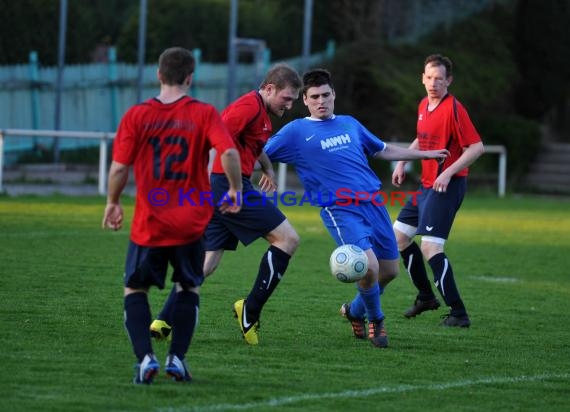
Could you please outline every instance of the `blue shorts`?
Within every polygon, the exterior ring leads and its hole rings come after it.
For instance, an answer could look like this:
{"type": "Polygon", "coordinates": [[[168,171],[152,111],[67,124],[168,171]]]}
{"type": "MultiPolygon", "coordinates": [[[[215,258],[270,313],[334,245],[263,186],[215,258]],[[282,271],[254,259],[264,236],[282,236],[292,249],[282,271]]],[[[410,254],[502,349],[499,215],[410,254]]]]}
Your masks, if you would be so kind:
{"type": "MultiPolygon", "coordinates": [[[[385,207],[375,205],[371,202],[357,204],[344,206],[336,205],[329,206],[322,208],[320,215],[325,226],[335,241],[337,245],[348,244],[356,244],[364,250],[371,248],[378,259],[383,259],[387,260],[398,259],[399,254],[395,237],[390,217],[385,207]]],[[[377,202],[382,203],[380,198],[377,202]]]]}
{"type": "Polygon", "coordinates": [[[396,220],[410,226],[417,228],[415,234],[443,239],[447,239],[450,233],[453,222],[457,212],[461,205],[466,191],[466,177],[453,177],[450,181],[446,192],[442,193],[420,186],[419,190],[420,194],[415,197],[415,203],[413,197],[409,198],[406,204],[401,210],[396,220]]]}
{"type": "MultiPolygon", "coordinates": [[[[237,250],[238,240],[246,246],[257,239],[266,235],[286,220],[285,216],[272,201],[255,190],[249,178],[242,177],[243,190],[241,194],[241,210],[236,214],[222,214],[216,209],[206,229],[205,236],[205,249],[209,251],[220,250],[237,250]]],[[[219,202],[229,189],[229,184],[225,175],[219,174],[212,174],[210,179],[215,203],[219,202]]]]}
{"type": "Polygon", "coordinates": [[[195,242],[178,246],[148,247],[140,246],[131,241],[129,243],[125,266],[124,283],[126,287],[137,289],[146,289],[154,285],[163,290],[165,284],[165,280],[169,263],[173,267],[172,282],[179,282],[184,289],[200,286],[204,282],[203,266],[205,253],[202,239],[195,242]]]}

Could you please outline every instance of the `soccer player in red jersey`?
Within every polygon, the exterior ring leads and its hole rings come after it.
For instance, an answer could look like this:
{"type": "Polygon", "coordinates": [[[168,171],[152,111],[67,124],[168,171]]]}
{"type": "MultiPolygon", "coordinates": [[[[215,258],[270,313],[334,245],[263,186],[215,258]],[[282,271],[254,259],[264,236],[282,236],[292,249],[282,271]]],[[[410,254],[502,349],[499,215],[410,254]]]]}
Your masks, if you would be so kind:
{"type": "MultiPolygon", "coordinates": [[[[249,345],[257,345],[259,322],[262,309],[280,281],[286,270],[290,259],[299,244],[299,236],[284,215],[270,199],[255,190],[251,182],[251,177],[257,160],[262,168],[261,189],[265,191],[277,190],[272,164],[262,149],[272,133],[271,114],[281,118],[286,111],[291,109],[300,92],[302,81],[296,70],[284,63],[279,63],[269,69],[258,90],[254,90],[245,94],[232,103],[223,111],[221,116],[231,135],[239,151],[241,160],[243,191],[241,210],[236,214],[222,214],[216,210],[207,228],[205,237],[206,257],[204,268],[205,277],[212,274],[220,262],[225,250],[236,250],[238,242],[248,245],[262,236],[270,245],[261,260],[258,273],[254,284],[247,297],[236,301],[233,308],[244,339],[249,345]]],[[[214,161],[211,176],[214,198],[217,202],[228,189],[228,181],[223,172],[221,158],[218,153],[214,161]]],[[[172,293],[158,317],[151,326],[151,332],[156,338],[161,339],[167,336],[171,317],[172,293]]]]}
{"type": "MultiPolygon", "coordinates": [[[[450,262],[444,251],[444,245],[449,235],[454,219],[466,192],[466,178],[468,174],[468,166],[484,153],[484,146],[478,133],[471,121],[465,108],[448,90],[453,79],[451,59],[437,54],[426,57],[422,81],[428,95],[419,103],[417,125],[417,136],[410,146],[421,150],[446,149],[451,153],[442,164],[435,160],[422,160],[422,166],[420,194],[415,205],[410,199],[400,212],[394,224],[395,233],[403,263],[418,291],[414,304],[405,312],[404,316],[411,318],[428,310],[435,310],[441,305],[432,290],[424,264],[424,257],[432,269],[435,285],[451,312],[444,316],[442,326],[455,327],[469,327],[471,322],[458,290],[450,262]],[[413,239],[416,234],[421,236],[421,248],[413,239]]],[[[399,187],[405,179],[405,162],[399,161],[393,173],[392,181],[395,186],[399,187]]]]}
{"type": "Polygon", "coordinates": [[[134,169],[136,188],[136,200],[124,276],[124,302],[125,324],[137,361],[134,383],[150,384],[160,368],[153,351],[149,329],[151,314],[147,295],[151,285],[163,289],[169,262],[173,268],[172,276],[176,289],[172,326],[174,331],[165,366],[167,375],[178,381],[191,381],[191,376],[185,358],[198,318],[199,288],[204,279],[203,264],[205,256],[202,237],[214,210],[208,175],[209,150],[214,147],[220,155],[222,168],[228,180],[227,201],[217,209],[221,213],[239,213],[238,194],[242,189],[239,155],[234,143],[215,108],[192,98],[187,94],[192,81],[195,61],[190,51],[177,47],[167,49],[160,55],[157,76],[160,83],[160,92],[158,96],[130,108],[121,120],[113,146],[113,159],[109,173],[107,205],[103,216],[103,227],[119,230],[122,226],[124,213],[119,200],[128,180],[130,166],[134,169]]]}

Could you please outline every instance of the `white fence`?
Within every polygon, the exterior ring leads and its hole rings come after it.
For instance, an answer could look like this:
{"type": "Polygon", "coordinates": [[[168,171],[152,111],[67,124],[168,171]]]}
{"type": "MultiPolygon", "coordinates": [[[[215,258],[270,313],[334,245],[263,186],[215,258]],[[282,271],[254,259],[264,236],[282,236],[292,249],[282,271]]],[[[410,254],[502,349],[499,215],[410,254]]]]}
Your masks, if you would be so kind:
{"type": "Polygon", "coordinates": [[[0,193],[4,193],[3,182],[4,156],[4,144],[6,138],[38,137],[65,138],[99,140],[99,160],[98,183],[98,193],[102,195],[106,194],[106,187],[108,160],[108,144],[110,140],[114,139],[116,133],[75,131],[36,130],[18,129],[0,129],[0,193]]]}
{"type": "MultiPolygon", "coordinates": [[[[115,137],[115,133],[74,131],[37,130],[19,129],[0,129],[0,193],[4,193],[3,180],[4,158],[4,143],[6,138],[22,138],[37,137],[66,138],[99,140],[99,157],[98,180],[98,193],[102,195],[106,194],[106,186],[108,162],[108,143],[115,137]]],[[[493,154],[498,154],[499,158],[498,171],[498,197],[504,197],[506,192],[507,156],[507,151],[505,147],[501,145],[485,145],[486,153],[493,154]]],[[[278,183],[282,191],[286,191],[286,165],[280,163],[278,171],[278,183]]]]}

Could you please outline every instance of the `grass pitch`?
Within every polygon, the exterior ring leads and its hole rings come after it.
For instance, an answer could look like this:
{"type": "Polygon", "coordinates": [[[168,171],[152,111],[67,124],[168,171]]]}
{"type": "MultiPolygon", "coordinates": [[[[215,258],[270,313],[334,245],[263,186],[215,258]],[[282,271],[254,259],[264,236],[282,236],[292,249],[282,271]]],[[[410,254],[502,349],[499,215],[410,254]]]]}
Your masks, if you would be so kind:
{"type": "MultiPolygon", "coordinates": [[[[105,199],[56,197],[0,197],[0,292],[2,367],[0,378],[2,411],[172,411],[366,411],[486,411],[568,411],[570,390],[570,329],[568,325],[570,294],[570,204],[569,200],[515,197],[504,199],[468,196],[458,216],[447,250],[473,323],[469,330],[451,330],[438,327],[443,310],[425,313],[410,321],[401,315],[414,299],[414,289],[404,270],[382,297],[391,348],[382,351],[352,337],[349,325],[337,315],[340,304],[353,298],[355,287],[335,281],[328,272],[328,257],[334,246],[319,220],[317,208],[291,207],[284,209],[303,240],[282,282],[263,312],[259,347],[246,346],[230,310],[234,301],[246,295],[254,280],[260,256],[266,248],[264,240],[225,256],[219,269],[202,287],[200,324],[187,357],[195,380],[188,385],[168,381],[162,371],[152,386],[136,386],[131,383],[134,357],[122,324],[122,273],[129,229],[118,232],[103,231],[100,226],[105,199]]],[[[152,312],[156,314],[168,291],[151,291],[152,312]]],[[[166,344],[154,344],[161,363],[167,352],[166,344]]],[[[127,219],[132,218],[132,200],[126,200],[127,219]]],[[[397,208],[389,209],[394,218],[397,208]]]]}

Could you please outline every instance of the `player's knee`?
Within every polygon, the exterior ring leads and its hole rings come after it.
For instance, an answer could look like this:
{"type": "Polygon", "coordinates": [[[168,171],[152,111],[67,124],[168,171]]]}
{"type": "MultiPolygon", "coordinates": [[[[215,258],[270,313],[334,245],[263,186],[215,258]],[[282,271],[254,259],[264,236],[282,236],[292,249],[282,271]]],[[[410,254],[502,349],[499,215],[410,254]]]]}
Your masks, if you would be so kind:
{"type": "Polygon", "coordinates": [[[381,284],[385,285],[393,280],[398,276],[399,272],[399,263],[398,259],[393,259],[395,260],[383,261],[379,269],[379,280],[381,284]]]}
{"type": "Polygon", "coordinates": [[[291,253],[290,252],[291,255],[295,252],[298,247],[300,243],[300,237],[297,232],[293,230],[291,234],[288,237],[288,243],[290,247],[291,253]]]}
{"type": "Polygon", "coordinates": [[[438,241],[440,240],[434,241],[427,241],[423,238],[421,243],[420,248],[425,259],[428,260],[434,256],[439,253],[444,253],[444,240],[438,241]]]}
{"type": "Polygon", "coordinates": [[[208,277],[208,276],[212,275],[217,268],[217,264],[215,265],[205,265],[204,268],[204,277],[208,277]]]}
{"type": "Polygon", "coordinates": [[[404,233],[396,229],[395,228],[394,232],[397,244],[398,250],[402,251],[409,247],[413,240],[413,239],[404,233]]]}
{"type": "Polygon", "coordinates": [[[287,253],[292,256],[295,252],[298,247],[300,242],[300,238],[296,231],[291,228],[291,229],[282,234],[281,238],[276,242],[272,244],[276,246],[283,250],[287,253]]]}

